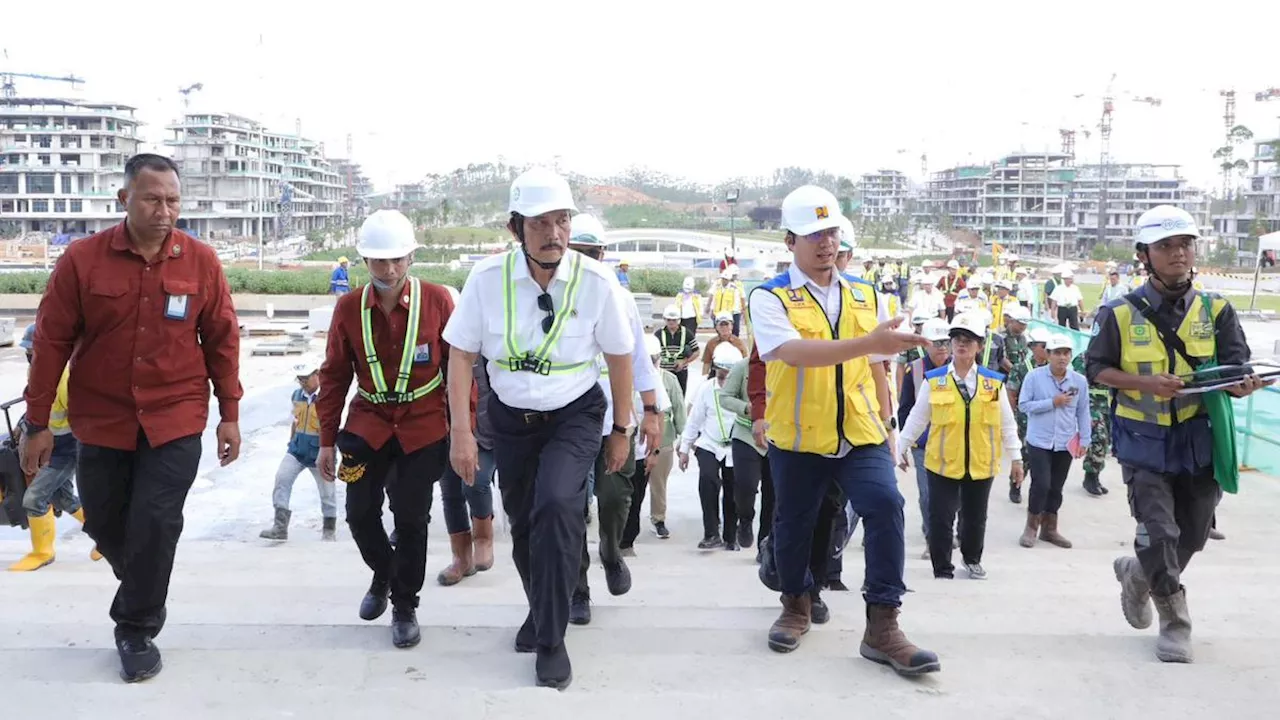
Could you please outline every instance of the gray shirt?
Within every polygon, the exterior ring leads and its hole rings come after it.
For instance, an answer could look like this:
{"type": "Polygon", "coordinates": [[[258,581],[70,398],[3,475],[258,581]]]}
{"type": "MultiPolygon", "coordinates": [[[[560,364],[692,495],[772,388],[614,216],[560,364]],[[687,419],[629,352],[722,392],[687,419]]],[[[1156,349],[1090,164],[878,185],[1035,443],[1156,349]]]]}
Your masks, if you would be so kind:
{"type": "Polygon", "coordinates": [[[476,422],[475,437],[478,446],[486,450],[492,450],[494,433],[488,417],[488,402],[490,391],[489,381],[487,373],[486,358],[478,356],[473,367],[473,374],[477,385],[478,397],[476,412],[476,422]]]}

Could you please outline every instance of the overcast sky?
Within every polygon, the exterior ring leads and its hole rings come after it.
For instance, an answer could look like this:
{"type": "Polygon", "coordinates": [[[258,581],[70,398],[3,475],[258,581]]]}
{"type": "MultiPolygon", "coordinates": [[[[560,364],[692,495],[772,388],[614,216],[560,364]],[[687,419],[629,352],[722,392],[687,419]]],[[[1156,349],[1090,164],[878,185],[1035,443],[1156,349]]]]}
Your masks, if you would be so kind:
{"type": "MultiPolygon", "coordinates": [[[[475,161],[552,162],[588,174],[610,174],[635,163],[705,182],[796,164],[850,175],[890,166],[919,178],[921,153],[927,153],[931,172],[960,163],[990,161],[1011,150],[1059,150],[1059,127],[1095,128],[1109,77],[1116,72],[1112,151],[1114,161],[1176,163],[1201,184],[1219,184],[1211,155],[1224,134],[1221,88],[1238,90],[1238,120],[1263,138],[1280,136],[1280,100],[1258,104],[1253,93],[1279,84],[1280,3],[1251,0],[1231,22],[1212,18],[1213,4],[1194,3],[1176,11],[1169,2],[1074,0],[1070,3],[938,2],[758,1],[761,12],[745,10],[751,3],[710,0],[580,0],[331,3],[329,7],[229,0],[191,5],[143,1],[120,5],[64,0],[55,6],[26,2],[6,6],[0,42],[9,52],[3,70],[60,75],[70,71],[88,80],[77,92],[66,85],[18,78],[19,93],[118,101],[139,107],[148,139],[159,142],[182,107],[178,88],[200,81],[206,89],[192,96],[191,109],[229,111],[261,119],[277,130],[291,131],[300,117],[303,135],[325,141],[329,156],[345,155],[346,136],[379,189],[475,161]],[[1135,101],[1134,95],[1161,98],[1159,109],[1135,101]]],[[[1097,133],[1077,142],[1078,162],[1098,162],[1097,133]]]]}

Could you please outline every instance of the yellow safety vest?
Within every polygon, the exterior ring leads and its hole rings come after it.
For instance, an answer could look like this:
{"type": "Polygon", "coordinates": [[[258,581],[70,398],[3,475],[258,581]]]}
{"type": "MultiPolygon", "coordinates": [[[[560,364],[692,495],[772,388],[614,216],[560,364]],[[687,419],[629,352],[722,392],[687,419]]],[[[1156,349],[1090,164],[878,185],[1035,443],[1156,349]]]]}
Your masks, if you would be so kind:
{"type": "MultiPolygon", "coordinates": [[[[842,439],[855,446],[880,444],[886,440],[886,432],[879,416],[879,407],[868,358],[859,357],[836,366],[797,368],[776,360],[766,362],[766,403],[767,439],[782,450],[828,455],[836,454],[842,439]]],[[[780,299],[792,324],[803,339],[833,340],[857,337],[869,333],[877,326],[877,300],[874,288],[864,280],[840,279],[840,313],[833,328],[822,306],[807,287],[792,290],[790,272],[769,279],[753,291],[771,292],[780,299]]]]}
{"type": "Polygon", "coordinates": [[[1011,299],[1015,305],[1018,302],[1011,296],[1007,298],[1001,298],[996,296],[990,299],[990,307],[992,315],[992,328],[1000,328],[1004,326],[1004,321],[1003,317],[1006,306],[1011,299]]]}
{"type": "Polygon", "coordinates": [[[49,416],[48,427],[54,436],[71,434],[68,412],[69,363],[65,368],[59,382],[49,416]]]}
{"type": "MultiPolygon", "coordinates": [[[[1120,370],[1131,374],[1147,376],[1170,372],[1176,375],[1190,374],[1192,370],[1181,355],[1175,353],[1175,366],[1169,370],[1169,353],[1155,330],[1140,313],[1139,309],[1126,300],[1120,300],[1112,306],[1118,326],[1121,345],[1120,370]]],[[[1171,427],[1174,411],[1179,422],[1185,422],[1200,413],[1203,408],[1198,394],[1167,399],[1131,390],[1115,392],[1115,413],[1117,417],[1171,427]]],[[[1196,297],[1176,333],[1185,343],[1188,355],[1198,360],[1208,359],[1216,353],[1215,325],[1218,315],[1228,303],[1224,298],[1211,295],[1212,313],[1206,308],[1200,296],[1196,297]]]]}
{"type": "Polygon", "coordinates": [[[966,402],[948,365],[928,372],[925,376],[930,386],[930,429],[925,451],[925,465],[928,470],[950,479],[986,479],[994,477],[999,469],[1001,454],[1002,415],[1000,403],[1004,401],[1004,375],[979,366],[975,397],[966,402]]]}
{"type": "Polygon", "coordinates": [[[712,311],[712,318],[723,312],[733,314],[741,311],[737,306],[738,289],[736,285],[731,284],[726,287],[716,287],[713,294],[712,311]]]}

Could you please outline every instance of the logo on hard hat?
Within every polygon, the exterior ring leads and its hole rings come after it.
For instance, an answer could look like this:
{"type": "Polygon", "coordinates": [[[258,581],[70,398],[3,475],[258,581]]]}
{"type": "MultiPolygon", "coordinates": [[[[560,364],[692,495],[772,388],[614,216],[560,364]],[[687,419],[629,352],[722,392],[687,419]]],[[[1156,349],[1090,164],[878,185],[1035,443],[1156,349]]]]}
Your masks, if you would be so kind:
{"type": "Polygon", "coordinates": [[[514,187],[511,192],[511,197],[512,201],[517,201],[520,199],[521,191],[520,187],[514,187]]]}
{"type": "Polygon", "coordinates": [[[1178,229],[1182,229],[1187,227],[1185,220],[1171,218],[1163,221],[1161,225],[1162,228],[1167,230],[1178,229]]]}
{"type": "Polygon", "coordinates": [[[829,216],[829,212],[827,206],[820,206],[815,208],[815,214],[818,219],[827,219],[829,216]]]}

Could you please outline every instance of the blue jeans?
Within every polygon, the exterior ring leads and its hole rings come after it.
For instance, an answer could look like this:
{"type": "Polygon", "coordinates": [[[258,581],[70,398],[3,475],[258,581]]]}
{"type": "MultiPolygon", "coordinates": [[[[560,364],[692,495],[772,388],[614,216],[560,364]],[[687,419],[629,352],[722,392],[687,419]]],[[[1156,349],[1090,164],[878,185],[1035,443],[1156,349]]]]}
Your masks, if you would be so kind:
{"type": "Polygon", "coordinates": [[[74,457],[53,457],[50,464],[40,469],[23,495],[23,507],[29,517],[40,517],[49,512],[51,506],[62,513],[71,514],[81,509],[81,502],[73,490],[76,462],[74,457]]]}
{"type": "Polygon", "coordinates": [[[911,454],[916,476],[918,492],[918,503],[922,518],[922,532],[927,543],[929,535],[928,527],[929,509],[929,487],[928,472],[925,466],[925,452],[924,448],[912,447],[911,454]]]}
{"type": "Polygon", "coordinates": [[[857,446],[843,458],[829,458],[814,454],[789,452],[770,445],[768,453],[775,487],[775,522],[773,543],[782,592],[787,595],[798,596],[808,592],[815,583],[809,568],[813,529],[822,499],[832,478],[840,485],[848,501],[863,522],[865,543],[866,589],[863,596],[868,603],[898,607],[904,592],[904,500],[897,488],[893,465],[886,444],[857,446]]]}
{"type": "Polygon", "coordinates": [[[449,463],[440,481],[444,520],[449,534],[463,533],[471,529],[469,517],[488,518],[493,515],[492,482],[496,467],[493,451],[478,447],[479,468],[473,485],[467,486],[449,463]],[[470,510],[468,517],[468,505],[470,510]]]}

